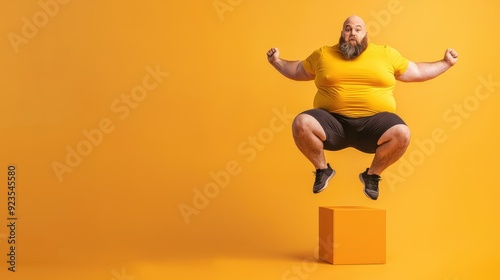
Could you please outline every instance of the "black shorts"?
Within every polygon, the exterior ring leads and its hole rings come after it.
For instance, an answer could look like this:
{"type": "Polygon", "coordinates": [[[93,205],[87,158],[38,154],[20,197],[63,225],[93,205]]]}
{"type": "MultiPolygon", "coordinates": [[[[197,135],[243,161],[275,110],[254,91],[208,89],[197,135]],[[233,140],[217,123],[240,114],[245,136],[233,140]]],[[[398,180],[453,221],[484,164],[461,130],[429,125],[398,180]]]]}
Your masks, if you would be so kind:
{"type": "Polygon", "coordinates": [[[383,134],[390,128],[395,125],[402,124],[407,125],[400,117],[393,113],[387,112],[383,112],[367,117],[352,118],[329,112],[322,109],[310,109],[302,113],[307,114],[312,116],[320,123],[326,134],[326,139],[324,142],[324,149],[332,151],[340,150],[348,147],[352,147],[366,153],[375,153],[378,146],[378,141],[383,134]]]}

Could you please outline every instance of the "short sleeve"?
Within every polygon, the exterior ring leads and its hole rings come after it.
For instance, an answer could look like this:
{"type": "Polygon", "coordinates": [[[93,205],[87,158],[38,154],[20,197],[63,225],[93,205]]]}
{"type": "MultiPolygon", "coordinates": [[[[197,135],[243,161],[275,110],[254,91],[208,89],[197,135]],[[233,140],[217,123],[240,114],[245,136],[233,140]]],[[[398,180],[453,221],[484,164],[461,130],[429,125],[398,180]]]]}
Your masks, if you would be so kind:
{"type": "Polygon", "coordinates": [[[316,69],[317,64],[321,56],[321,49],[317,49],[303,61],[303,66],[306,72],[310,74],[315,75],[316,69]]]}
{"type": "Polygon", "coordinates": [[[387,54],[394,68],[394,74],[397,76],[403,74],[407,69],[409,64],[409,60],[401,55],[397,50],[391,47],[387,47],[387,54]]]}

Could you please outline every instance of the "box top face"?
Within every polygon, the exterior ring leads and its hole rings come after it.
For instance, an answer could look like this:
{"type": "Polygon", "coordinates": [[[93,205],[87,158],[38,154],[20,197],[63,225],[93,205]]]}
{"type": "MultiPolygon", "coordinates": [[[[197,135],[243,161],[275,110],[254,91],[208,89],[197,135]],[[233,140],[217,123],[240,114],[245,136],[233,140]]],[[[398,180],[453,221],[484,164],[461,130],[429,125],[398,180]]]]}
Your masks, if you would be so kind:
{"type": "Polygon", "coordinates": [[[382,209],[374,208],[370,207],[360,206],[320,206],[319,208],[329,209],[334,210],[384,210],[382,209]]]}

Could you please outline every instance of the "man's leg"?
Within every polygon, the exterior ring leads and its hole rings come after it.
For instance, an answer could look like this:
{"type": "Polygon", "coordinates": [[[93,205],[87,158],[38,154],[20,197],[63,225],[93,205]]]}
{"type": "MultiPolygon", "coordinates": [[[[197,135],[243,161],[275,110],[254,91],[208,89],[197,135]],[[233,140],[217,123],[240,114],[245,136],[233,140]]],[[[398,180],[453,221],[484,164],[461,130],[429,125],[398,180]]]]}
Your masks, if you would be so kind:
{"type": "Polygon", "coordinates": [[[292,130],[295,142],[300,151],[306,156],[316,169],[315,176],[315,180],[313,186],[313,193],[318,193],[324,190],[327,186],[330,179],[335,175],[335,171],[331,167],[325,160],[324,151],[324,142],[327,138],[326,133],[320,122],[317,118],[324,121],[325,114],[329,118],[333,117],[325,111],[319,111],[309,110],[309,114],[305,113],[299,114],[295,119],[292,126],[292,130]],[[314,114],[314,118],[311,114],[314,114]]]}
{"type": "Polygon", "coordinates": [[[318,121],[312,116],[308,114],[299,114],[294,120],[292,127],[293,136],[296,144],[299,149],[312,164],[314,165],[315,169],[323,169],[328,168],[324,154],[324,147],[323,143],[326,139],[326,133],[318,121]]]}
{"type": "Polygon", "coordinates": [[[410,140],[410,130],[406,125],[402,124],[397,124],[388,129],[379,139],[377,144],[378,144],[373,161],[367,173],[368,175],[374,174],[379,175],[388,167],[399,159],[403,155],[407,148],[409,144],[410,140]]]}

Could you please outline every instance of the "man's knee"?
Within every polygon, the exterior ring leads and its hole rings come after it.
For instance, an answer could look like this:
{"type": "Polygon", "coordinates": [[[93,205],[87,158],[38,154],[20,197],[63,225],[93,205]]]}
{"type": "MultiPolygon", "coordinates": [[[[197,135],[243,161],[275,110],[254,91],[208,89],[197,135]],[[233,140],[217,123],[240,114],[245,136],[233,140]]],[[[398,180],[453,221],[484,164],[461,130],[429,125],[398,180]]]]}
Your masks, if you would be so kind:
{"type": "Polygon", "coordinates": [[[394,139],[398,141],[398,142],[401,146],[406,148],[409,144],[410,142],[411,134],[410,130],[407,125],[402,124],[394,126],[395,130],[393,135],[394,139]]]}
{"type": "Polygon", "coordinates": [[[392,127],[385,132],[379,140],[377,144],[380,145],[386,142],[391,141],[392,141],[398,144],[401,148],[405,148],[409,145],[411,134],[409,129],[406,125],[402,124],[399,124],[392,127]]]}
{"type": "Polygon", "coordinates": [[[294,119],[292,125],[292,129],[294,133],[298,132],[302,132],[310,128],[311,122],[311,120],[313,117],[307,114],[298,114],[294,119]]]}
{"type": "Polygon", "coordinates": [[[292,124],[292,130],[293,134],[295,137],[303,135],[312,133],[317,135],[320,134],[322,138],[325,138],[323,129],[317,120],[312,116],[308,114],[303,114],[303,113],[296,116],[292,124]]]}

